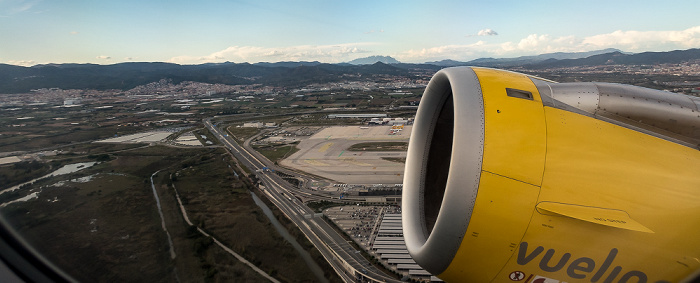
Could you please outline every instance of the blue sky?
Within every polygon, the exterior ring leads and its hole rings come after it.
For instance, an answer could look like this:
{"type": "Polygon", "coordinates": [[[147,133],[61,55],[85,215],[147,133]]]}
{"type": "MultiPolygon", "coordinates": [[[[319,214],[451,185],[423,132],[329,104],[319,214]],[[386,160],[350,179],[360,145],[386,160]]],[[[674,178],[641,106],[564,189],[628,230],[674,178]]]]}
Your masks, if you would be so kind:
{"type": "Polygon", "coordinates": [[[53,0],[0,0],[0,63],[28,66],[47,63],[90,63],[109,64],[132,61],[156,61],[192,64],[212,62],[269,62],[306,60],[336,63],[373,55],[389,55],[403,62],[422,62],[446,59],[465,61],[483,57],[513,57],[554,52],[572,52],[614,48],[629,52],[659,51],[700,48],[700,1],[560,1],[406,1],[269,1],[257,0],[235,1],[157,1],[137,0],[93,1],[53,0]]]}

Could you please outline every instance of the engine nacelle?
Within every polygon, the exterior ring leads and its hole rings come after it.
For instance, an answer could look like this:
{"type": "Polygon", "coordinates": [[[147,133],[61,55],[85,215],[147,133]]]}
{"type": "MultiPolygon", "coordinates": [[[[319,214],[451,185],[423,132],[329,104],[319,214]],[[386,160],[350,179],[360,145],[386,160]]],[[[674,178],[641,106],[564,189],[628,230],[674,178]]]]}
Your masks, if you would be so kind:
{"type": "Polygon", "coordinates": [[[472,67],[442,69],[431,80],[423,95],[413,128],[406,163],[402,209],[405,242],[411,256],[426,270],[446,281],[489,282],[521,281],[526,282],[551,282],[546,280],[601,282],[670,282],[687,278],[700,268],[700,133],[700,100],[683,95],[626,85],[602,83],[557,83],[513,72],[472,67]]]}

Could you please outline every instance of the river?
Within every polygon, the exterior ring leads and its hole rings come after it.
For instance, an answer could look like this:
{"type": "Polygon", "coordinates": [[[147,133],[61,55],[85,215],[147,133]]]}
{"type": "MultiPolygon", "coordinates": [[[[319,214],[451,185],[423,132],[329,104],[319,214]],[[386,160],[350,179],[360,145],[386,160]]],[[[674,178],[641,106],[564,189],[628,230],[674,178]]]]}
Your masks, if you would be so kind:
{"type": "Polygon", "coordinates": [[[255,193],[251,192],[252,197],[256,205],[257,205],[262,209],[264,214],[271,222],[273,226],[283,238],[289,242],[297,251],[308,266],[320,282],[329,282],[325,277],[323,271],[319,265],[312,259],[310,255],[289,233],[279,222],[269,208],[255,193]]]}

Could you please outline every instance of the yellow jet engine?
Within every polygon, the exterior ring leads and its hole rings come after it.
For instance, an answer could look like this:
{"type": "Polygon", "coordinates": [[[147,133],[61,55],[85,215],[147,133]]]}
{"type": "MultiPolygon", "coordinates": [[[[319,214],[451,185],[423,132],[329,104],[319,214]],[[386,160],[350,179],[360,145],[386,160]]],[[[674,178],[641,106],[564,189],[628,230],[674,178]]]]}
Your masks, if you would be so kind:
{"type": "Polygon", "coordinates": [[[446,68],[435,74],[424,92],[412,131],[406,164],[402,205],[405,243],[410,254],[421,267],[446,281],[487,282],[673,282],[695,278],[700,265],[700,99],[680,94],[612,83],[558,83],[514,72],[474,67],[446,68]]]}

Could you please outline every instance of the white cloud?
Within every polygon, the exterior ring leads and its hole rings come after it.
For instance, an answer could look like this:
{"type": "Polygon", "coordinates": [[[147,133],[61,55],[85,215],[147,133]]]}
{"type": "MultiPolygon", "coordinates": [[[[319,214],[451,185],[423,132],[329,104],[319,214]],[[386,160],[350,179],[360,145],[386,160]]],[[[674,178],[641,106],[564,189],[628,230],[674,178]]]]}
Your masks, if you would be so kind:
{"type": "Polygon", "coordinates": [[[544,45],[549,44],[547,43],[551,41],[551,38],[547,35],[542,35],[532,34],[527,37],[521,40],[520,41],[517,45],[517,49],[526,50],[531,50],[539,48],[544,45]]]}
{"type": "Polygon", "coordinates": [[[0,3],[0,15],[4,17],[10,16],[31,10],[35,6],[41,1],[37,0],[31,1],[21,0],[2,0],[0,3]]]}
{"type": "Polygon", "coordinates": [[[234,62],[268,62],[291,61],[310,61],[317,60],[323,62],[330,62],[334,63],[348,61],[358,57],[353,55],[370,52],[363,48],[374,44],[372,43],[353,43],[349,44],[327,45],[306,45],[282,47],[232,46],[220,51],[215,52],[204,56],[192,56],[186,55],[173,57],[168,62],[183,64],[194,64],[229,61],[234,62]]]}
{"type": "Polygon", "coordinates": [[[398,60],[404,62],[415,62],[448,59],[453,59],[478,56],[479,51],[484,44],[483,40],[476,43],[468,45],[449,45],[429,48],[425,48],[418,50],[408,50],[395,55],[393,56],[398,60]],[[459,53],[461,57],[453,57],[459,53]]]}
{"type": "Polygon", "coordinates": [[[499,34],[495,31],[491,29],[482,29],[484,30],[480,30],[477,34],[479,36],[494,36],[499,34]]]}
{"type": "Polygon", "coordinates": [[[483,29],[478,32],[479,33],[466,35],[466,37],[485,36],[495,36],[499,34],[495,31],[491,29],[487,28],[488,29],[483,29]]]}
{"type": "Polygon", "coordinates": [[[70,34],[72,35],[76,35],[80,33],[76,31],[75,31],[71,31],[70,34]]]}
{"type": "Polygon", "coordinates": [[[110,56],[106,56],[103,55],[95,57],[98,59],[105,60],[110,60],[111,58],[110,56]]]}
{"type": "Polygon", "coordinates": [[[482,40],[470,44],[437,46],[398,51],[392,54],[377,54],[373,48],[382,47],[377,43],[351,43],[332,45],[305,45],[281,47],[233,46],[207,55],[188,55],[172,57],[169,62],[184,64],[198,64],[210,62],[252,62],[309,61],[314,60],[331,63],[346,62],[356,58],[372,55],[389,55],[403,62],[422,62],[449,59],[465,61],[483,57],[498,57],[502,58],[558,52],[579,52],[613,48],[631,52],[662,51],[700,47],[700,26],[678,31],[617,31],[609,33],[583,37],[571,35],[561,36],[554,36],[547,34],[532,34],[516,40],[504,41],[495,41],[502,36],[494,37],[498,33],[490,29],[482,29],[476,36],[484,36],[482,40]]]}
{"type": "Polygon", "coordinates": [[[595,47],[612,47],[623,48],[630,51],[657,49],[662,46],[675,46],[675,48],[689,48],[700,47],[700,26],[696,26],[680,31],[616,31],[611,33],[598,35],[587,37],[581,42],[585,45],[595,47]]]}
{"type": "Polygon", "coordinates": [[[700,25],[679,31],[616,31],[611,33],[582,37],[577,37],[572,35],[556,37],[546,34],[531,34],[526,37],[516,41],[499,42],[501,43],[480,41],[474,44],[462,45],[450,45],[404,51],[392,55],[398,60],[404,62],[420,62],[447,59],[461,60],[465,61],[483,57],[513,57],[558,52],[580,52],[598,50],[608,48],[615,48],[625,51],[633,52],[656,51],[666,51],[670,50],[696,48],[700,47],[700,25]]]}

